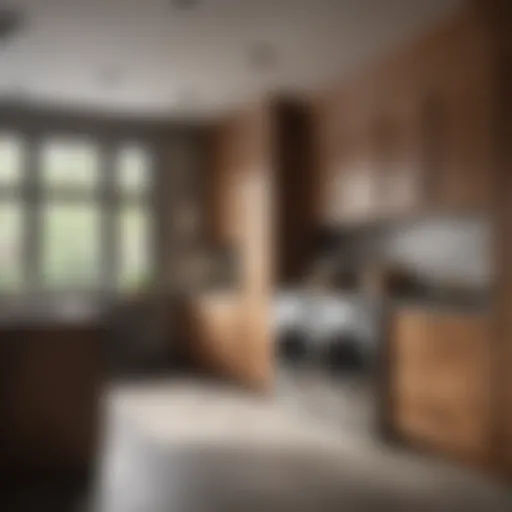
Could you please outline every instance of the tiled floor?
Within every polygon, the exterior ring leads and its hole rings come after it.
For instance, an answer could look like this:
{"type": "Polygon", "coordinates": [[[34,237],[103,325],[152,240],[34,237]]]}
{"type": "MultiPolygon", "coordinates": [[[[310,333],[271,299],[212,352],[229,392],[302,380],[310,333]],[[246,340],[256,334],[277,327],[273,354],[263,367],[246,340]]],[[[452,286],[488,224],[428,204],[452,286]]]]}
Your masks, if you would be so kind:
{"type": "Polygon", "coordinates": [[[278,399],[259,399],[228,389],[192,381],[141,384],[114,389],[106,397],[106,422],[103,453],[93,502],[94,512],[203,512],[257,511],[274,512],[364,512],[368,511],[419,512],[504,512],[512,510],[512,502],[508,493],[477,476],[442,463],[403,453],[381,446],[367,435],[355,436],[357,428],[338,428],[342,423],[319,421],[319,416],[291,406],[282,401],[283,394],[278,394],[278,399]]]}

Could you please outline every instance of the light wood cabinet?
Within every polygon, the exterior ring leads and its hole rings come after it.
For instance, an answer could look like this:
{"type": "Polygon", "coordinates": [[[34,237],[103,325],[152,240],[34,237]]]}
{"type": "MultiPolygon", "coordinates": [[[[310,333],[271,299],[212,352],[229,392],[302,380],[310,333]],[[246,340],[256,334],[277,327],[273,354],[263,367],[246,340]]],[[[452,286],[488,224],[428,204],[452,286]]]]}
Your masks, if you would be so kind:
{"type": "Polygon", "coordinates": [[[274,167],[272,156],[271,137],[274,127],[273,112],[267,103],[253,105],[230,116],[217,126],[212,136],[212,158],[206,193],[207,197],[205,214],[210,225],[209,240],[213,247],[227,244],[233,252],[236,282],[227,282],[216,290],[200,292],[189,300],[187,326],[193,364],[206,369],[218,376],[258,390],[266,390],[271,384],[271,342],[269,333],[271,289],[273,276],[271,234],[274,220],[272,216],[274,167]]]}
{"type": "Polygon", "coordinates": [[[472,11],[463,11],[423,38],[396,52],[353,79],[325,93],[318,103],[317,113],[319,162],[325,204],[321,211],[323,223],[366,222],[378,218],[394,218],[422,212],[481,210],[490,207],[493,185],[493,129],[495,88],[492,67],[492,53],[487,32],[472,11]]]}
{"type": "Polygon", "coordinates": [[[491,347],[490,325],[487,317],[465,314],[424,312],[420,310],[402,310],[396,314],[391,331],[392,374],[391,385],[394,425],[400,435],[412,441],[427,445],[441,452],[468,459],[484,465],[491,455],[490,351],[491,347]]]}

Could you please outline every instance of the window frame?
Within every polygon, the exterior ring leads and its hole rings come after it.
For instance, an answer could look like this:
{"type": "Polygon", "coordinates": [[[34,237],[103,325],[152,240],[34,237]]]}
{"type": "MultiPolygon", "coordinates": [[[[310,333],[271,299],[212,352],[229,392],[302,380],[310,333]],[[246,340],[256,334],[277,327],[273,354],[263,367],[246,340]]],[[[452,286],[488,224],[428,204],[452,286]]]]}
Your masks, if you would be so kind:
{"type": "Polygon", "coordinates": [[[0,291],[0,297],[55,295],[70,293],[119,296],[127,293],[120,285],[116,274],[119,246],[116,222],[117,214],[128,201],[143,204],[150,220],[149,274],[152,281],[161,274],[159,252],[156,235],[159,218],[156,198],[158,174],[156,145],[144,134],[113,134],[106,130],[97,130],[96,134],[71,128],[57,129],[27,129],[17,125],[0,124],[0,134],[19,139],[23,142],[22,175],[19,183],[16,187],[0,185],[0,202],[15,201],[20,205],[23,216],[23,235],[22,258],[23,286],[17,291],[0,291]],[[48,204],[71,203],[96,204],[99,210],[100,224],[99,230],[100,262],[98,285],[87,289],[67,288],[54,288],[46,286],[43,279],[43,256],[42,244],[44,207],[48,204]],[[98,183],[94,191],[80,191],[69,186],[50,190],[42,183],[43,152],[44,144],[53,141],[85,142],[96,148],[98,164],[98,183]],[[124,195],[117,190],[116,179],[118,155],[125,146],[138,146],[150,154],[150,165],[148,170],[151,174],[147,191],[142,197],[135,194],[124,195]]]}

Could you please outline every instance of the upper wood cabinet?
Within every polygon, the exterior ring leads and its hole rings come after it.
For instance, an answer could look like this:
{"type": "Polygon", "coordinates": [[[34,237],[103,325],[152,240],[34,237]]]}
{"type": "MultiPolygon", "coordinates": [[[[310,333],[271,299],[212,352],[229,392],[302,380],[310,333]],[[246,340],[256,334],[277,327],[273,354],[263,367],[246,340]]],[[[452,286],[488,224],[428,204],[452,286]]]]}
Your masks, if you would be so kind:
{"type": "Polygon", "coordinates": [[[375,215],[376,211],[376,196],[375,167],[372,163],[372,139],[371,128],[366,109],[352,108],[342,95],[330,95],[318,104],[316,112],[317,158],[319,170],[320,207],[318,211],[322,223],[335,224],[341,221],[350,222],[357,222],[375,215]]]}
{"type": "Polygon", "coordinates": [[[370,218],[376,214],[378,204],[376,182],[376,168],[372,163],[371,126],[364,112],[350,114],[348,118],[351,122],[351,129],[344,129],[343,155],[341,157],[341,165],[338,171],[338,178],[339,194],[335,197],[335,201],[339,202],[337,210],[342,218],[350,222],[370,218]]]}
{"type": "Polygon", "coordinates": [[[422,211],[442,210],[446,211],[479,210],[489,206],[492,194],[492,186],[494,93],[491,52],[487,34],[473,14],[464,11],[424,38],[384,60],[364,74],[324,94],[318,105],[317,114],[319,163],[325,204],[321,210],[322,222],[351,222],[406,215],[422,211]]]}
{"type": "Polygon", "coordinates": [[[416,63],[412,70],[415,74],[414,84],[422,110],[421,142],[423,147],[422,160],[430,186],[428,196],[431,207],[446,210],[480,210],[489,207],[492,199],[494,182],[493,171],[494,106],[495,94],[492,51],[487,31],[470,12],[452,22],[431,41],[424,59],[416,63]]]}
{"type": "Polygon", "coordinates": [[[373,118],[373,154],[372,163],[375,168],[375,207],[380,217],[395,217],[400,215],[414,212],[422,207],[425,201],[425,176],[424,169],[421,163],[421,140],[418,105],[415,97],[408,91],[401,95],[395,95],[392,101],[373,118]]]}

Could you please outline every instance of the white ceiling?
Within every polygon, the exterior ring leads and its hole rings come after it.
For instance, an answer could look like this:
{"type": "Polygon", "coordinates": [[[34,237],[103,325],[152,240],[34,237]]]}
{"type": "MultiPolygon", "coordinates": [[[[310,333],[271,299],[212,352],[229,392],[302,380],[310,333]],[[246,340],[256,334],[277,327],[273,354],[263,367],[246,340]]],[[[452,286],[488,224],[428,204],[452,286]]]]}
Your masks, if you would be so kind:
{"type": "Polygon", "coordinates": [[[463,0],[199,0],[193,10],[177,10],[170,0],[0,0],[0,7],[12,6],[26,14],[26,26],[17,36],[0,43],[0,97],[14,95],[24,101],[146,115],[210,115],[269,89],[288,88],[301,90],[319,86],[351,70],[422,31],[462,3],[463,0]],[[261,43],[270,44],[276,49],[277,61],[274,69],[263,71],[251,66],[249,56],[252,47],[261,43]]]}

